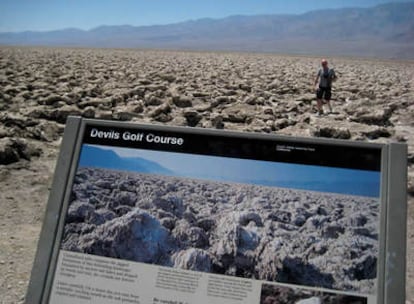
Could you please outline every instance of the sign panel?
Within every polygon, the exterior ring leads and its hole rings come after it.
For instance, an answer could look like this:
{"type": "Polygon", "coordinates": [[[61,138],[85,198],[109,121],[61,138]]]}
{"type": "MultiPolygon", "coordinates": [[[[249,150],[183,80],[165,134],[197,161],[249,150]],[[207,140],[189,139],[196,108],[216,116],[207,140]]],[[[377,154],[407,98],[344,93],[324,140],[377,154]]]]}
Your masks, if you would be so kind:
{"type": "MultiPolygon", "coordinates": [[[[61,154],[55,179],[41,241],[32,277],[27,300],[36,299],[45,303],[335,303],[388,303],[386,293],[401,283],[401,275],[386,265],[388,230],[398,224],[392,223],[390,208],[404,210],[406,204],[401,199],[390,205],[389,200],[398,189],[389,189],[389,166],[393,164],[392,157],[404,157],[405,150],[400,145],[396,146],[282,137],[196,129],[139,125],[72,118],[68,122],[61,154]],[[47,261],[47,267],[41,266],[40,260],[47,261]]],[[[392,248],[395,258],[406,254],[402,248],[392,248]]],[[[404,233],[405,225],[400,225],[399,231],[404,233]]],[[[396,177],[405,173],[396,171],[396,177]]]]}

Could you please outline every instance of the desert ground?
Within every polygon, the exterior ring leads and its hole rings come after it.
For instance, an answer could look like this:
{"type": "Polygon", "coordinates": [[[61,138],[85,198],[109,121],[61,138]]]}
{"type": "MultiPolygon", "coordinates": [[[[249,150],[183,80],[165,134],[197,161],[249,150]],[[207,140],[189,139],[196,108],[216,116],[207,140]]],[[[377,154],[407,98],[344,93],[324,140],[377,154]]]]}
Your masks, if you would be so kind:
{"type": "Polygon", "coordinates": [[[0,245],[0,294],[2,303],[18,303],[23,302],[57,158],[66,117],[70,115],[127,121],[235,130],[300,136],[337,138],[373,142],[407,142],[409,151],[408,168],[407,285],[407,301],[414,301],[414,61],[368,60],[356,58],[328,58],[330,66],[334,67],[339,77],[334,84],[333,97],[334,114],[316,117],[313,81],[320,62],[318,57],[298,57],[267,54],[158,51],[150,50],[22,48],[1,47],[0,52],[0,245]]]}

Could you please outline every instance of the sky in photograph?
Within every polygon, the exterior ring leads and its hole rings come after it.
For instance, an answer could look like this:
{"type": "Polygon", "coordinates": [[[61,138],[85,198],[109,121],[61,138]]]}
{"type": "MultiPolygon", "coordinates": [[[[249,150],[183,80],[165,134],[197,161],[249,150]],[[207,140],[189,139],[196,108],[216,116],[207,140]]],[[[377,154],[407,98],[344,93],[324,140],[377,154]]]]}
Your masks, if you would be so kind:
{"type": "Polygon", "coordinates": [[[299,14],[314,10],[325,9],[333,9],[347,7],[369,7],[388,2],[414,2],[414,0],[385,1],[381,0],[294,0],[287,1],[281,0],[216,0],[206,1],[184,0],[158,0],[154,1],[142,0],[86,0],[0,0],[0,32],[37,31],[45,31],[69,28],[77,28],[87,30],[102,25],[132,25],[136,26],[147,25],[166,24],[203,18],[220,18],[232,15],[283,14],[299,14]]]}
{"type": "Polygon", "coordinates": [[[82,151],[79,162],[81,166],[89,166],[125,170],[125,163],[133,171],[140,172],[141,169],[132,168],[147,168],[145,173],[160,172],[160,167],[165,168],[168,175],[190,178],[253,184],[335,193],[379,197],[380,173],[376,171],[372,171],[326,167],[253,160],[170,152],[90,145],[83,145],[82,151]],[[111,151],[120,158],[112,157],[110,153],[111,151]]]}

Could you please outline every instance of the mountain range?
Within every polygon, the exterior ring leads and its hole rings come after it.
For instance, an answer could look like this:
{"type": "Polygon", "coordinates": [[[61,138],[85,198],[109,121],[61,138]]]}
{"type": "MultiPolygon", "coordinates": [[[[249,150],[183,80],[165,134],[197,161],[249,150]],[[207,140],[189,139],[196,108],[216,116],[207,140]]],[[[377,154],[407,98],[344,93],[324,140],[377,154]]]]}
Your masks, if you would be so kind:
{"type": "Polygon", "coordinates": [[[79,167],[94,167],[110,169],[115,170],[121,170],[155,174],[165,174],[170,175],[174,173],[172,171],[162,166],[155,162],[139,157],[121,157],[113,151],[111,150],[89,145],[84,145],[82,148],[81,155],[79,161],[79,167]]]}
{"type": "Polygon", "coordinates": [[[297,15],[272,15],[234,16],[218,19],[207,18],[164,25],[142,26],[121,25],[113,26],[101,26],[88,30],[84,30],[73,28],[43,32],[28,31],[0,33],[0,45],[54,46],[75,47],[143,48],[198,50],[241,51],[312,55],[341,55],[345,56],[414,59],[414,3],[397,3],[393,2],[369,8],[351,8],[320,10],[297,15]]]}
{"type": "Polygon", "coordinates": [[[263,161],[255,161],[251,160],[201,156],[188,154],[163,156],[164,162],[150,160],[146,157],[122,157],[109,147],[103,147],[85,144],[82,148],[78,167],[89,167],[102,168],[119,171],[126,171],[179,177],[193,179],[246,184],[253,184],[263,186],[276,187],[351,195],[378,197],[380,187],[379,183],[380,177],[378,172],[366,172],[344,169],[297,165],[285,163],[271,163],[263,161]],[[171,163],[180,164],[172,169],[171,163]]]}

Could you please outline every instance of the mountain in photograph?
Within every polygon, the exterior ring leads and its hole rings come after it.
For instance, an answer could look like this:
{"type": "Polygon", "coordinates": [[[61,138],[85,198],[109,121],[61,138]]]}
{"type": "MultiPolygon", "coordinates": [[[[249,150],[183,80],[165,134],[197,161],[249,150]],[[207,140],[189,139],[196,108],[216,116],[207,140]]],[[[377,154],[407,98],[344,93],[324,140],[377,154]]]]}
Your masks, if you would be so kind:
{"type": "Polygon", "coordinates": [[[379,197],[379,187],[380,173],[368,171],[300,165],[296,164],[283,164],[275,162],[261,161],[215,157],[211,158],[205,156],[186,154],[165,153],[160,155],[153,154],[150,158],[137,151],[137,156],[121,156],[119,152],[108,147],[102,147],[94,145],[83,145],[80,160],[80,167],[92,167],[151,174],[163,175],[200,180],[208,180],[216,182],[222,182],[244,184],[250,184],[273,187],[278,187],[349,195],[375,197],[379,197]]]}
{"type": "Polygon", "coordinates": [[[74,28],[44,32],[29,31],[16,33],[0,33],[0,45],[31,45],[85,47],[149,48],[200,50],[220,50],[289,53],[291,54],[340,55],[364,57],[376,57],[414,59],[414,3],[388,3],[369,8],[351,8],[319,10],[297,15],[272,15],[234,16],[218,19],[206,18],[165,25],[143,26],[100,26],[87,31],[74,28]]]}
{"type": "Polygon", "coordinates": [[[172,171],[162,166],[155,162],[145,159],[138,157],[121,157],[113,151],[107,149],[101,148],[94,146],[86,145],[83,146],[79,162],[79,166],[84,167],[94,167],[118,170],[127,171],[133,171],[145,173],[160,174],[172,174],[172,171]]]}

